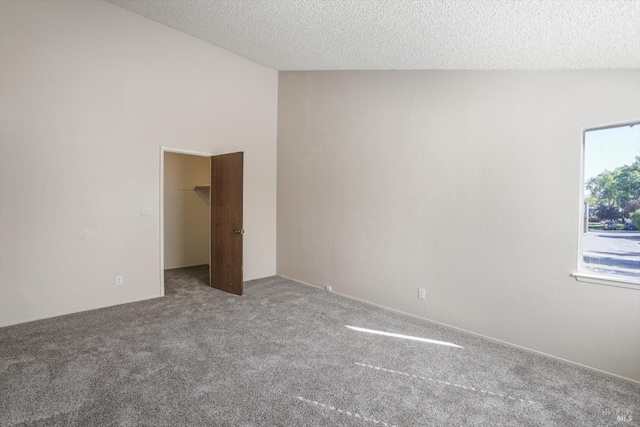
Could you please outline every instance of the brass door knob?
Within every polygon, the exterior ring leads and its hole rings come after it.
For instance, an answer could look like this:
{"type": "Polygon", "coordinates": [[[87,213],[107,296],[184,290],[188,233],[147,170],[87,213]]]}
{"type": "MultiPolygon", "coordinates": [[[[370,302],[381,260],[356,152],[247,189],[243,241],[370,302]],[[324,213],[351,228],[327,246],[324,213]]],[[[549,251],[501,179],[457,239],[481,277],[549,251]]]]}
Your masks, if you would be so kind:
{"type": "Polygon", "coordinates": [[[234,233],[235,234],[244,234],[245,232],[245,230],[243,229],[237,229],[239,230],[235,230],[234,233]]]}

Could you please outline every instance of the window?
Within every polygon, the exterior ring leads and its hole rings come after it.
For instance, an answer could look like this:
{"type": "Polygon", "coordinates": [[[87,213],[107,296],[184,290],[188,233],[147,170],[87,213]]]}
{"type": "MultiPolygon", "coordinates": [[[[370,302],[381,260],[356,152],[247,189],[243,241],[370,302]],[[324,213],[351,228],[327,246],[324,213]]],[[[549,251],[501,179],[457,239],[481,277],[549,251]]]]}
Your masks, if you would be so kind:
{"type": "Polygon", "coordinates": [[[582,186],[584,206],[581,224],[582,231],[581,235],[579,267],[576,277],[590,278],[640,285],[640,121],[585,130],[583,134],[583,182],[582,186]]]}

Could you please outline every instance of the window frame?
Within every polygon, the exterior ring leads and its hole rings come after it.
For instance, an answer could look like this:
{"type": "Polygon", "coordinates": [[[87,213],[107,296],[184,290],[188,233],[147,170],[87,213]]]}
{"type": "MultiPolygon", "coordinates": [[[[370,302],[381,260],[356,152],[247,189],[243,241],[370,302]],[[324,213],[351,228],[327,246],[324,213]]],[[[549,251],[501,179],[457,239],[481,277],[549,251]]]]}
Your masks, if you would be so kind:
{"type": "Polygon", "coordinates": [[[580,159],[580,173],[578,221],[578,253],[576,271],[571,274],[577,281],[633,289],[640,291],[640,278],[627,277],[608,274],[595,273],[585,270],[584,265],[584,261],[583,242],[585,234],[584,229],[584,220],[587,213],[585,209],[585,137],[587,132],[602,130],[627,126],[640,126],[640,119],[635,119],[603,125],[584,127],[582,129],[582,137],[580,159]]]}

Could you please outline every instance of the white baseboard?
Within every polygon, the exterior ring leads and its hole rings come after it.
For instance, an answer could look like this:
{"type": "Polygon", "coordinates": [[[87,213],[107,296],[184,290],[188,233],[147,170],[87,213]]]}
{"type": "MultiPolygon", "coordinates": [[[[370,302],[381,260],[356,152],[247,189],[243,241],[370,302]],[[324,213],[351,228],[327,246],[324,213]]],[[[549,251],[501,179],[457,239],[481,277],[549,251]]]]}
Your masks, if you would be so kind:
{"type": "MultiPolygon", "coordinates": [[[[640,386],[640,381],[635,380],[593,367],[533,349],[498,339],[444,323],[381,305],[374,303],[355,297],[337,292],[333,291],[330,292],[337,295],[381,308],[387,310],[406,315],[430,322],[439,325],[454,329],[461,332],[485,339],[489,341],[505,345],[532,353],[540,355],[571,365],[587,369],[594,372],[626,381],[640,386]]],[[[324,291],[324,287],[306,282],[280,274],[278,276],[300,284],[313,287],[324,291]]]]}
{"type": "Polygon", "coordinates": [[[25,324],[33,322],[65,316],[97,310],[113,307],[126,304],[144,301],[159,298],[163,296],[157,295],[153,295],[155,296],[144,297],[124,302],[120,302],[112,304],[96,306],[96,307],[81,309],[82,310],[64,312],[52,316],[38,317],[29,318],[29,319],[18,322],[5,324],[1,325],[0,328],[12,326],[25,324]]]}

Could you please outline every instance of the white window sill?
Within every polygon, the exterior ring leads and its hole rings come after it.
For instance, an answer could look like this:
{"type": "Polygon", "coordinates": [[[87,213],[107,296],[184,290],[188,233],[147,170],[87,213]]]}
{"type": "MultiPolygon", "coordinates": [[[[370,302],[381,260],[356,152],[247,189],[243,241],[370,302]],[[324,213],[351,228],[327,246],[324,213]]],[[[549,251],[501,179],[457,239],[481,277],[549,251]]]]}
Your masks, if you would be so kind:
{"type": "Polygon", "coordinates": [[[631,289],[640,290],[640,279],[637,279],[629,277],[622,277],[610,275],[603,275],[585,272],[578,272],[570,274],[579,281],[610,286],[621,287],[631,289]]]}

